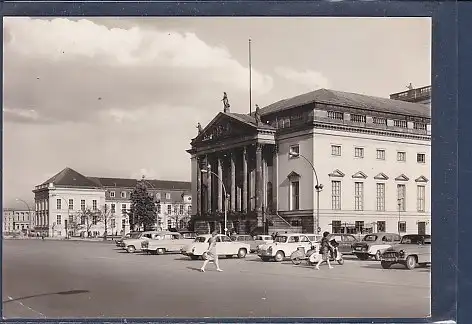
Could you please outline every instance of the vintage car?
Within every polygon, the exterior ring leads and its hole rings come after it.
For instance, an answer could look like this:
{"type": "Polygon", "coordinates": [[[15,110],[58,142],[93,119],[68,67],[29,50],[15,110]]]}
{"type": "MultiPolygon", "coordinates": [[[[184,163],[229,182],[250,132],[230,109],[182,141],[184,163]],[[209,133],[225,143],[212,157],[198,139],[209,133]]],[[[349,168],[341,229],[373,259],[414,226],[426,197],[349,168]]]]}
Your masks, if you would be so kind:
{"type": "Polygon", "coordinates": [[[195,232],[187,231],[179,231],[179,232],[185,240],[186,239],[192,239],[192,240],[196,238],[198,236],[195,232]]]}
{"type": "MultiPolygon", "coordinates": [[[[230,237],[219,233],[216,237],[217,240],[216,247],[217,254],[220,256],[225,256],[229,258],[235,255],[239,258],[244,258],[250,250],[250,245],[243,242],[231,241],[230,237]]],[[[209,246],[209,239],[211,238],[211,234],[198,235],[193,242],[187,245],[181,249],[181,253],[189,257],[194,260],[201,258],[204,253],[208,250],[209,246]]]]}
{"type": "Polygon", "coordinates": [[[141,232],[139,233],[135,236],[130,237],[129,239],[125,239],[121,245],[121,248],[125,250],[129,253],[133,253],[141,250],[141,243],[146,240],[148,239],[152,239],[160,235],[161,231],[144,231],[146,232],[141,232]]]}
{"type": "Polygon", "coordinates": [[[398,263],[403,265],[408,269],[412,270],[419,265],[426,265],[431,263],[431,236],[424,234],[407,234],[409,235],[404,235],[399,243],[387,249],[380,257],[382,268],[389,269],[394,264],[398,263]]]}
{"type": "Polygon", "coordinates": [[[256,251],[259,244],[254,238],[253,236],[249,235],[242,235],[236,234],[231,236],[230,237],[231,241],[237,242],[241,242],[246,243],[250,245],[250,252],[254,252],[256,251]]]}
{"type": "Polygon", "coordinates": [[[360,260],[366,260],[370,257],[374,257],[379,262],[382,253],[391,246],[400,242],[401,238],[400,234],[391,233],[387,233],[379,232],[365,235],[362,241],[354,243],[352,246],[352,250],[353,254],[357,256],[360,260]]]}
{"type": "Polygon", "coordinates": [[[129,233],[128,233],[122,237],[116,240],[115,241],[116,246],[119,247],[124,247],[124,243],[123,245],[124,240],[132,238],[137,238],[139,236],[140,232],[131,232],[129,233]]]}
{"type": "Polygon", "coordinates": [[[259,247],[258,251],[258,255],[263,261],[267,261],[274,260],[277,262],[282,262],[285,258],[289,258],[292,253],[298,249],[302,248],[306,251],[312,248],[318,248],[320,244],[316,243],[312,243],[309,239],[306,234],[293,233],[289,233],[276,236],[273,243],[264,244],[259,247]]]}
{"type": "Polygon", "coordinates": [[[270,235],[257,235],[253,237],[257,245],[256,251],[254,252],[257,252],[261,245],[272,243],[274,241],[272,236],[270,235]]]}
{"type": "Polygon", "coordinates": [[[358,241],[356,237],[355,236],[351,234],[337,233],[333,233],[328,235],[328,240],[330,241],[334,239],[339,245],[337,250],[343,254],[352,254],[352,245],[358,241]]]}
{"type": "Polygon", "coordinates": [[[306,234],[310,241],[314,243],[319,242],[321,241],[322,235],[316,234],[306,234]]]}
{"type": "Polygon", "coordinates": [[[163,232],[151,239],[147,239],[141,242],[141,250],[146,253],[151,254],[156,254],[161,255],[167,252],[180,252],[183,247],[189,244],[194,239],[190,238],[184,238],[182,234],[174,232],[163,232]]]}

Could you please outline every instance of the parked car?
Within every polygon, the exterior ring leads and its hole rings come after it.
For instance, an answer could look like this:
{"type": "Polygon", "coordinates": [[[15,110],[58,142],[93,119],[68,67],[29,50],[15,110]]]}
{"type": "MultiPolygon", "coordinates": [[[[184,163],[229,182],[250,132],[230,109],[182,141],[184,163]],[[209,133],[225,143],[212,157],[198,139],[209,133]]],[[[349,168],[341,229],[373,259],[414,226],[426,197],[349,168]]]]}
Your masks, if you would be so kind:
{"type": "Polygon", "coordinates": [[[401,241],[401,237],[399,234],[391,233],[381,233],[374,233],[365,235],[362,241],[354,243],[352,246],[353,254],[357,256],[361,260],[366,260],[370,257],[374,257],[376,261],[380,261],[381,254],[387,249],[393,245],[398,243],[401,241]]]}
{"type": "Polygon", "coordinates": [[[273,243],[264,244],[260,246],[258,251],[258,255],[263,261],[267,261],[274,260],[277,262],[282,262],[285,258],[289,258],[291,254],[299,248],[304,248],[305,252],[306,251],[312,248],[317,248],[319,247],[318,243],[312,243],[309,239],[306,234],[291,233],[279,235],[275,238],[273,243]]]}
{"type": "Polygon", "coordinates": [[[126,250],[127,252],[132,253],[136,252],[141,250],[141,243],[146,240],[148,239],[152,239],[158,236],[163,232],[161,231],[147,231],[139,233],[139,234],[128,239],[125,239],[122,244],[122,248],[126,250]]]}
{"type": "Polygon", "coordinates": [[[249,235],[241,235],[238,234],[230,236],[231,241],[236,242],[242,242],[246,243],[250,245],[250,252],[255,252],[257,249],[259,243],[255,240],[253,236],[249,235]]]}
{"type": "Polygon", "coordinates": [[[256,253],[257,252],[261,245],[267,244],[269,243],[273,243],[273,237],[270,235],[256,235],[254,238],[255,241],[257,245],[256,249],[256,253]]]}
{"type": "Polygon", "coordinates": [[[426,265],[431,263],[431,235],[421,234],[411,234],[407,235],[404,235],[399,243],[389,248],[382,254],[380,259],[382,268],[389,269],[394,264],[398,263],[403,265],[408,269],[412,270],[419,265],[426,265]]]}
{"type": "Polygon", "coordinates": [[[182,234],[174,232],[163,232],[151,239],[147,239],[141,242],[141,250],[146,253],[157,254],[161,255],[167,252],[180,252],[183,247],[189,244],[192,240],[192,238],[184,238],[182,234]]]}
{"type": "Polygon", "coordinates": [[[115,240],[116,247],[121,247],[121,248],[125,247],[124,242],[124,240],[132,238],[137,238],[140,234],[142,232],[130,232],[120,238],[121,239],[115,240]]]}
{"type": "Polygon", "coordinates": [[[316,243],[321,241],[322,237],[322,235],[316,234],[307,234],[307,236],[312,243],[316,243]]]}
{"type": "Polygon", "coordinates": [[[198,236],[195,232],[187,231],[180,231],[179,233],[181,234],[184,239],[194,239],[198,236]]]}
{"type": "MultiPolygon", "coordinates": [[[[230,237],[219,233],[216,237],[217,242],[216,247],[217,254],[220,256],[232,257],[236,255],[240,258],[244,258],[250,250],[250,245],[244,242],[231,241],[230,237]]],[[[181,253],[189,257],[194,260],[198,259],[202,257],[203,253],[207,251],[209,247],[209,240],[212,234],[198,235],[193,242],[182,248],[181,253]]]]}
{"type": "Polygon", "coordinates": [[[333,240],[334,239],[339,245],[337,250],[343,254],[352,254],[352,245],[358,241],[356,237],[355,236],[351,234],[332,233],[327,236],[329,241],[333,240]]]}

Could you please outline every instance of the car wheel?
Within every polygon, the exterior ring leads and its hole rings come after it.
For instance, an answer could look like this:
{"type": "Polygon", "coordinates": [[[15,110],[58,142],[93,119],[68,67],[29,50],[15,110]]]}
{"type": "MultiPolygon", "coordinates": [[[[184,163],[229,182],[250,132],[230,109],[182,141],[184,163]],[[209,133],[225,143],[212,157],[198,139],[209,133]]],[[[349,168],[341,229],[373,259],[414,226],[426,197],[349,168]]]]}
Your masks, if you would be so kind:
{"type": "Polygon", "coordinates": [[[193,260],[198,260],[199,258],[199,256],[198,256],[193,255],[189,257],[193,260]]]}
{"type": "Polygon", "coordinates": [[[406,260],[406,261],[405,265],[407,269],[412,270],[416,267],[417,264],[416,257],[412,256],[408,256],[406,260]]]}
{"type": "Polygon", "coordinates": [[[134,253],[136,251],[135,247],[131,245],[132,246],[128,246],[127,248],[127,252],[130,253],[134,253]]]}
{"type": "Polygon", "coordinates": [[[385,261],[381,261],[381,265],[383,269],[389,269],[391,267],[392,263],[390,262],[385,261]]]}
{"type": "Polygon", "coordinates": [[[375,259],[376,261],[380,261],[381,255],[381,254],[380,250],[378,250],[375,255],[375,259]]]}
{"type": "Polygon", "coordinates": [[[294,265],[298,265],[301,264],[302,260],[300,259],[302,258],[296,257],[292,258],[291,260],[294,265]]]}
{"type": "Polygon", "coordinates": [[[284,252],[282,251],[278,251],[275,256],[275,258],[274,258],[276,262],[280,262],[283,261],[283,260],[285,256],[284,252]]]}
{"type": "Polygon", "coordinates": [[[238,254],[238,258],[245,258],[247,253],[247,250],[243,248],[241,248],[240,250],[239,248],[238,254]]]}
{"type": "Polygon", "coordinates": [[[163,255],[165,253],[165,249],[161,248],[159,249],[157,249],[156,252],[158,255],[163,255]]]}

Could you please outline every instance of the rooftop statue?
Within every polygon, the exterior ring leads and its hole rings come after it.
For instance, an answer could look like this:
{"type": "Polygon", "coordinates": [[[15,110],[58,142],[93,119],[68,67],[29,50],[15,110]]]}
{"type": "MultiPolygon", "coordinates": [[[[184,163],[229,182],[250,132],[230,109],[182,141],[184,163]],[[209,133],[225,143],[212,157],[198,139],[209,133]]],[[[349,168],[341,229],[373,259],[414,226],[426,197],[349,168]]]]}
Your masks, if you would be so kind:
{"type": "Polygon", "coordinates": [[[230,111],[230,106],[228,98],[226,92],[224,92],[224,95],[222,100],[224,105],[224,111],[225,113],[229,113],[230,111]]]}
{"type": "Polygon", "coordinates": [[[198,134],[201,134],[202,132],[202,127],[200,123],[198,121],[198,123],[196,127],[198,130],[198,134]]]}
{"type": "Polygon", "coordinates": [[[262,124],[260,112],[260,109],[258,105],[256,104],[255,106],[256,108],[254,116],[257,124],[258,126],[262,124]]]}

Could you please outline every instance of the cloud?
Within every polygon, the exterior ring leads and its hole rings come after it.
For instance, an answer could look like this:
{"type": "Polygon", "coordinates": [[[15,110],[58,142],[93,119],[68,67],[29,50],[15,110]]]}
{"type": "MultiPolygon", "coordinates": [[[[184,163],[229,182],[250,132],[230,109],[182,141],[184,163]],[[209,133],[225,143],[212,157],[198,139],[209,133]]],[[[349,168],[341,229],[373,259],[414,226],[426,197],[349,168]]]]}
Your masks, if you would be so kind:
{"type": "Polygon", "coordinates": [[[276,67],[275,72],[280,76],[290,81],[295,83],[306,87],[311,90],[315,90],[321,88],[328,88],[331,86],[329,80],[321,73],[316,71],[310,70],[306,70],[301,72],[287,67],[276,67]]]}
{"type": "MultiPolygon", "coordinates": [[[[106,112],[110,112],[112,120],[132,119],[132,114],[143,107],[184,106],[213,111],[221,106],[220,97],[225,90],[234,99],[247,93],[248,79],[248,69],[234,58],[225,47],[209,45],[194,33],[139,28],[110,28],[86,19],[72,20],[63,18],[45,19],[34,19],[18,17],[4,19],[4,106],[5,121],[28,122],[95,121],[106,112]]],[[[272,89],[274,80],[256,69],[253,73],[253,92],[263,95],[272,89]]]]}

